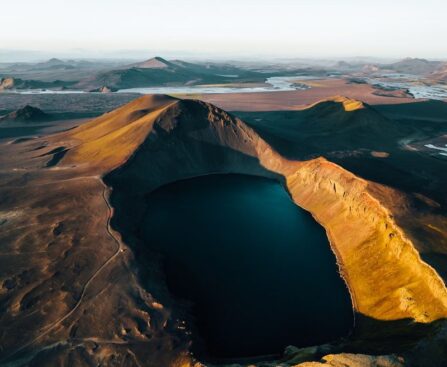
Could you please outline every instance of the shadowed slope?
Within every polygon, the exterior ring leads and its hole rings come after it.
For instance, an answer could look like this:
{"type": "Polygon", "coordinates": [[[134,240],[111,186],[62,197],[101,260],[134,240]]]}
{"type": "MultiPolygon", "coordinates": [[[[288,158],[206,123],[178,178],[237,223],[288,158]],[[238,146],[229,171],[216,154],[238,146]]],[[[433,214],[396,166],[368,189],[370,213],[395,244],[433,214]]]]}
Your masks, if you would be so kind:
{"type": "Polygon", "coordinates": [[[266,141],[277,149],[280,154],[292,159],[300,159],[312,157],[334,151],[354,151],[358,149],[370,149],[379,143],[384,145],[395,141],[395,135],[400,136],[393,123],[368,104],[343,97],[335,97],[330,99],[316,103],[303,110],[295,111],[247,112],[236,113],[243,119],[249,123],[266,141]]]}

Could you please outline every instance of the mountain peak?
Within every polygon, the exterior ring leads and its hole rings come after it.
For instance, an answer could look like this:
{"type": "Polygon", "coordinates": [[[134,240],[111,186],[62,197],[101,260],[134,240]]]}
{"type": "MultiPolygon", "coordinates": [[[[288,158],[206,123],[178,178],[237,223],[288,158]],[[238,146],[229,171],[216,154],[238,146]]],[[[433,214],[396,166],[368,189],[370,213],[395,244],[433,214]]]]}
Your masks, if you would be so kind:
{"type": "Polygon", "coordinates": [[[55,65],[64,64],[64,63],[65,62],[60,59],[56,58],[52,58],[42,63],[43,64],[51,65],[55,65]]]}
{"type": "Polygon", "coordinates": [[[361,101],[349,98],[344,96],[338,95],[336,96],[330,97],[324,100],[319,101],[315,103],[308,107],[308,109],[310,109],[326,102],[334,102],[342,105],[344,110],[344,111],[349,112],[360,110],[365,108],[365,104],[361,101]]]}
{"type": "Polygon", "coordinates": [[[172,64],[166,60],[161,57],[157,56],[155,57],[142,62],[138,63],[132,65],[133,67],[151,69],[162,69],[167,68],[172,64]]]}
{"type": "Polygon", "coordinates": [[[343,96],[336,96],[331,99],[334,101],[340,103],[343,105],[345,111],[349,112],[357,110],[364,109],[365,107],[364,103],[361,101],[353,99],[343,96]]]}

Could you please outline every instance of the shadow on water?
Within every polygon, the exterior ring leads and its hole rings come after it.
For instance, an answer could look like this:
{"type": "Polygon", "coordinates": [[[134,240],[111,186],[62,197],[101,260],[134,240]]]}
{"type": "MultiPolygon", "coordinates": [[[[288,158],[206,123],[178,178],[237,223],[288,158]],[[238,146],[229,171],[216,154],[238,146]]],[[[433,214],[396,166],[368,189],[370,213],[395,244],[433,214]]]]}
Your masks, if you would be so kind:
{"type": "Polygon", "coordinates": [[[292,202],[280,183],[266,178],[240,175],[212,175],[176,182],[160,188],[146,197],[147,208],[140,233],[145,245],[162,255],[168,288],[175,296],[192,302],[191,313],[198,331],[193,348],[196,354],[217,357],[243,357],[281,353],[287,345],[307,346],[323,343],[348,335],[353,323],[352,308],[348,292],[340,276],[324,230],[310,215],[292,202]]]}

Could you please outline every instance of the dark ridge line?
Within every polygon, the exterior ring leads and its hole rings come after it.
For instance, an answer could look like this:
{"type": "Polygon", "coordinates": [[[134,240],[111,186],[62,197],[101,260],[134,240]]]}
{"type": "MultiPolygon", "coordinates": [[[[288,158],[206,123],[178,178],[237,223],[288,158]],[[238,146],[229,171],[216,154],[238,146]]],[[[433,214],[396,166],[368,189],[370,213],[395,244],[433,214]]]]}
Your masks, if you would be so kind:
{"type": "Polygon", "coordinates": [[[58,164],[68,151],[69,150],[65,146],[61,146],[54,149],[46,153],[39,155],[39,157],[43,157],[45,156],[52,155],[52,158],[46,163],[45,167],[52,167],[58,164]]]}
{"type": "Polygon", "coordinates": [[[64,150],[54,154],[52,158],[48,161],[45,167],[52,167],[58,164],[68,151],[69,150],[64,150]]]}

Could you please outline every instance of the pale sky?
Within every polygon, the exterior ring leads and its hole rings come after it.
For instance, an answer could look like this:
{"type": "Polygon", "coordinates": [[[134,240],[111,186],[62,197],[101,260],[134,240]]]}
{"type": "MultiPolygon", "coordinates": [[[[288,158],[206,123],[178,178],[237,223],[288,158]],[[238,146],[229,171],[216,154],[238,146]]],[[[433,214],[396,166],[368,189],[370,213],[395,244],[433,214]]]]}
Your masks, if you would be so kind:
{"type": "Polygon", "coordinates": [[[0,0],[1,19],[0,49],[21,49],[60,52],[78,49],[99,53],[117,50],[156,50],[172,54],[176,52],[206,55],[230,55],[234,56],[265,55],[280,57],[341,57],[358,56],[447,58],[447,0],[236,0],[19,0],[0,0]]]}

